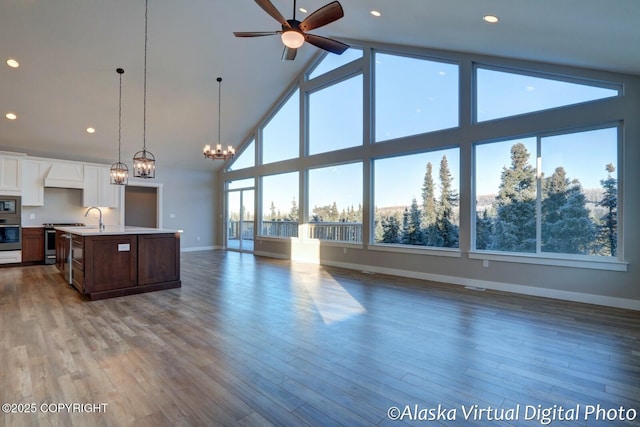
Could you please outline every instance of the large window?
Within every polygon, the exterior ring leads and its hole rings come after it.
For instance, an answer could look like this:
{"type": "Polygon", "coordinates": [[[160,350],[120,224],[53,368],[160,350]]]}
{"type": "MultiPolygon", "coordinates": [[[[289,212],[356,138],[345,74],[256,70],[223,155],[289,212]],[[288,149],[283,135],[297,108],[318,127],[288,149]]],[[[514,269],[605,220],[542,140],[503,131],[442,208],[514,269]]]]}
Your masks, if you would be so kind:
{"type": "Polygon", "coordinates": [[[476,189],[476,249],[512,252],[583,255],[615,256],[617,244],[617,183],[616,179],[618,128],[609,128],[477,145],[475,149],[476,189]]]}
{"type": "Polygon", "coordinates": [[[313,93],[309,97],[309,153],[314,154],[362,145],[363,137],[363,90],[362,75],[351,78],[313,93]]]}
{"type": "Polygon", "coordinates": [[[375,133],[377,142],[449,128],[458,126],[459,109],[458,96],[459,77],[458,66],[453,64],[409,57],[388,54],[376,53],[375,58],[375,133]]]}
{"type": "Polygon", "coordinates": [[[438,247],[459,248],[459,148],[374,160],[375,238],[376,243],[438,247]]]}
{"type": "Polygon", "coordinates": [[[298,236],[299,209],[297,200],[298,196],[298,182],[299,172],[287,173],[262,177],[262,225],[260,234],[264,236],[293,237],[298,236]]]}
{"type": "MultiPolygon", "coordinates": [[[[297,237],[292,248],[307,245],[316,249],[319,239],[327,246],[362,246],[363,260],[372,260],[368,251],[409,253],[413,256],[459,257],[465,269],[467,259],[626,271],[623,231],[634,227],[624,227],[621,206],[633,207],[635,200],[622,200],[623,177],[635,176],[630,158],[635,129],[627,125],[635,118],[637,83],[633,77],[606,72],[483,57],[465,53],[424,51],[416,48],[377,50],[372,44],[361,50],[350,49],[342,56],[327,54],[314,68],[297,75],[298,88],[257,126],[256,138],[223,175],[223,180],[258,177],[259,222],[256,235],[281,238],[297,237]]],[[[342,251],[327,249],[326,258],[332,260],[342,251]]],[[[484,270],[487,280],[502,280],[491,271],[484,270]]]]}
{"type": "Polygon", "coordinates": [[[299,156],[299,125],[300,121],[299,100],[299,91],[296,90],[265,126],[262,131],[262,163],[265,164],[297,157],[299,156]]]}
{"type": "Polygon", "coordinates": [[[477,73],[477,121],[483,121],[516,115],[615,96],[619,93],[618,89],[614,89],[545,78],[522,74],[478,68],[477,73]]]}
{"type": "Polygon", "coordinates": [[[308,170],[309,206],[309,237],[325,240],[331,240],[349,242],[362,242],[362,219],[363,215],[362,196],[362,162],[339,165],[308,170]]]}

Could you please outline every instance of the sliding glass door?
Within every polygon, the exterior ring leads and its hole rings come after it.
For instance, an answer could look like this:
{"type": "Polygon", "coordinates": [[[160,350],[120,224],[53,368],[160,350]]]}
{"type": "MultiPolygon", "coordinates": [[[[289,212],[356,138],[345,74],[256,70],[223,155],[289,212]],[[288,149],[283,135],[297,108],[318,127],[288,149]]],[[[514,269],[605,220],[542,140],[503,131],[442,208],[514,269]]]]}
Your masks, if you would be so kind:
{"type": "Polygon", "coordinates": [[[227,249],[246,252],[254,252],[254,241],[255,229],[254,225],[255,219],[254,192],[254,188],[245,188],[241,189],[227,190],[227,216],[226,239],[226,245],[227,249]]]}

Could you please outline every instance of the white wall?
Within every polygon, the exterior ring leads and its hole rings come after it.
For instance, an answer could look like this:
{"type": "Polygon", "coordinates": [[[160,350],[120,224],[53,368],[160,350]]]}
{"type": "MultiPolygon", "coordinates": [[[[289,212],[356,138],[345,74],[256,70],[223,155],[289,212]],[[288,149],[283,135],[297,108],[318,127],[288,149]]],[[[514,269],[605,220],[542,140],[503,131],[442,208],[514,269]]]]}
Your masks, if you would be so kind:
{"type": "Polygon", "coordinates": [[[163,228],[183,230],[181,237],[181,250],[209,249],[214,247],[218,229],[215,225],[217,179],[214,171],[200,170],[172,169],[164,168],[161,177],[157,176],[164,185],[163,228]]]}
{"type": "MultiPolygon", "coordinates": [[[[83,216],[87,210],[83,205],[83,189],[52,188],[44,188],[44,205],[39,207],[27,206],[22,206],[22,226],[40,226],[44,223],[76,223],[97,224],[98,221],[97,212],[93,211],[86,217],[83,216]]],[[[115,225],[119,223],[119,209],[111,208],[101,208],[103,212],[103,220],[106,225],[115,225]]]]}

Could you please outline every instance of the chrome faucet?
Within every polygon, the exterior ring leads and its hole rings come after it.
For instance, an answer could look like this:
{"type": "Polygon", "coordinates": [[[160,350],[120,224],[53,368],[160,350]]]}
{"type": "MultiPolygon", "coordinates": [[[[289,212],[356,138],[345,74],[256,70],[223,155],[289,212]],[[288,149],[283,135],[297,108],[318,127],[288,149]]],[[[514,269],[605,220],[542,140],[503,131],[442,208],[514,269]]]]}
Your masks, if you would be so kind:
{"type": "Polygon", "coordinates": [[[99,230],[103,231],[105,228],[105,226],[103,222],[103,215],[102,210],[98,207],[91,207],[86,211],[84,216],[87,217],[87,216],[91,210],[95,209],[98,210],[99,214],[99,230]]]}

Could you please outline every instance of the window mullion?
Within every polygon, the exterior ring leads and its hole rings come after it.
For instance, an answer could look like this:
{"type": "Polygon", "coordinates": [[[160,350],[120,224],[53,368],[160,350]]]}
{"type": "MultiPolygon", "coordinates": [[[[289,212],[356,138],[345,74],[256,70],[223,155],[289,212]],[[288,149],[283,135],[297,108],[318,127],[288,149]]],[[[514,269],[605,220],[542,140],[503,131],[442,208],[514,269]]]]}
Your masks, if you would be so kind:
{"type": "Polygon", "coordinates": [[[542,162],[541,137],[537,136],[536,159],[536,253],[539,254],[542,252],[542,179],[542,162]]]}

